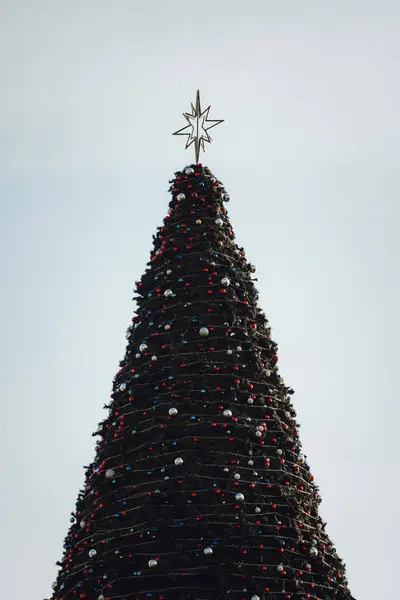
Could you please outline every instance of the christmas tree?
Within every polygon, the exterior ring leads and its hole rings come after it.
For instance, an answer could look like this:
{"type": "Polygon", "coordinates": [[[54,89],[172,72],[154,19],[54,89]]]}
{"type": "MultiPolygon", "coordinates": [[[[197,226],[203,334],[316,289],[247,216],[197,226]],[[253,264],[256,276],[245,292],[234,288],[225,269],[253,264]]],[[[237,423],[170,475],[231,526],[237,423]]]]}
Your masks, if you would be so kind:
{"type": "Polygon", "coordinates": [[[247,262],[243,248],[237,246],[226,206],[230,198],[220,180],[198,162],[199,151],[210,138],[207,130],[220,121],[208,121],[208,110],[201,112],[199,96],[191,113],[184,114],[190,124],[181,130],[196,147],[196,163],[176,173],[171,183],[169,211],[155,237],[149,263],[135,290],[137,308],[126,335],[126,352],[114,381],[108,415],[93,435],[98,436],[95,459],[86,469],[86,478],[72,516],[52,600],[86,599],[91,600],[229,600],[351,600],[344,567],[318,513],[320,495],[301,447],[295,410],[290,399],[293,392],[279,375],[277,350],[266,315],[260,310],[253,275],[255,268],[247,262]]]}

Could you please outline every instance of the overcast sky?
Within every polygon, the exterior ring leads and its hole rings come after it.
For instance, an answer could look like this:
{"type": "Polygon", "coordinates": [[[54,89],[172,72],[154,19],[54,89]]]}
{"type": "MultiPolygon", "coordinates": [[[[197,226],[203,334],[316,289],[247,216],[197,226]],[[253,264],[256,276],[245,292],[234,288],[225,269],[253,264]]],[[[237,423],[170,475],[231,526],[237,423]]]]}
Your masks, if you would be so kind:
{"type": "Polygon", "coordinates": [[[2,343],[0,349],[1,438],[0,537],[1,593],[8,600],[49,598],[74,502],[84,477],[82,466],[94,458],[93,432],[102,418],[114,375],[125,350],[125,332],[133,312],[132,287],[145,268],[155,230],[167,212],[169,178],[192,160],[192,153],[184,150],[184,139],[170,134],[185,124],[182,116],[200,88],[204,105],[212,104],[211,118],[227,120],[215,130],[204,161],[224,183],[233,198],[228,210],[239,242],[257,268],[261,304],[271,322],[274,338],[280,346],[281,374],[294,390],[304,449],[323,496],[322,512],[327,528],[347,566],[351,588],[357,600],[384,600],[398,597],[399,510],[398,427],[399,293],[400,3],[396,0],[89,0],[0,0],[0,214],[2,343]]]}

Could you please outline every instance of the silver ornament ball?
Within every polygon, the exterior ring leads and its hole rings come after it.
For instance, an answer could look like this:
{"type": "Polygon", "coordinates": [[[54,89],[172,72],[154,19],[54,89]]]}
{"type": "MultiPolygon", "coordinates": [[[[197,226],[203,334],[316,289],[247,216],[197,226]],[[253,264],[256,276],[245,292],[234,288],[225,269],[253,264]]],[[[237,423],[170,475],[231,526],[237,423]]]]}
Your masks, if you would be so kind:
{"type": "Polygon", "coordinates": [[[155,559],[151,559],[148,561],[148,565],[149,567],[153,567],[157,566],[158,563],[157,562],[155,559]]]}
{"type": "Polygon", "coordinates": [[[171,289],[167,289],[166,291],[165,289],[164,296],[166,297],[170,297],[174,294],[173,293],[171,289]]]}
{"type": "Polygon", "coordinates": [[[143,343],[139,346],[139,350],[141,353],[144,352],[147,348],[147,344],[143,343]]]}
{"type": "Polygon", "coordinates": [[[243,501],[244,499],[244,495],[242,493],[238,493],[235,495],[235,499],[238,501],[243,501]]]}
{"type": "Polygon", "coordinates": [[[175,465],[178,466],[179,466],[183,464],[183,458],[179,457],[177,457],[174,462],[175,465]]]}
{"type": "Polygon", "coordinates": [[[230,279],[227,277],[223,277],[221,280],[222,285],[225,287],[229,286],[230,284],[230,279]]]}
{"type": "Polygon", "coordinates": [[[189,167],[185,169],[185,173],[188,175],[192,175],[194,173],[194,169],[190,167],[189,167]]]}
{"type": "Polygon", "coordinates": [[[108,469],[105,474],[105,477],[108,479],[112,479],[115,475],[115,471],[112,469],[108,469]]]}
{"type": "Polygon", "coordinates": [[[177,200],[180,201],[186,200],[185,199],[185,194],[181,193],[179,193],[176,197],[177,200]]]}
{"type": "Polygon", "coordinates": [[[310,555],[314,557],[318,555],[318,552],[317,548],[313,547],[311,547],[310,550],[310,555]]]}
{"type": "Polygon", "coordinates": [[[227,409],[223,411],[223,416],[227,417],[231,417],[232,415],[232,411],[229,409],[227,409]]]}
{"type": "Polygon", "coordinates": [[[208,547],[204,548],[204,553],[205,555],[209,555],[213,554],[213,549],[211,547],[208,547]]]}
{"type": "Polygon", "coordinates": [[[204,327],[202,327],[201,329],[200,327],[199,333],[201,337],[208,337],[209,333],[209,332],[208,328],[204,327]]]}
{"type": "Polygon", "coordinates": [[[228,193],[224,193],[223,197],[223,201],[228,202],[232,199],[231,198],[229,194],[228,193]]]}
{"type": "Polygon", "coordinates": [[[97,555],[97,550],[95,549],[91,549],[88,554],[90,558],[92,558],[97,555]]]}
{"type": "Polygon", "coordinates": [[[125,391],[127,387],[126,383],[124,383],[120,385],[119,388],[120,391],[123,392],[125,391]]]}
{"type": "Polygon", "coordinates": [[[178,414],[178,410],[175,408],[170,408],[168,412],[170,416],[176,416],[178,414]]]}
{"type": "Polygon", "coordinates": [[[215,224],[218,226],[222,226],[223,224],[223,220],[221,218],[217,218],[216,220],[215,218],[215,224]]]}

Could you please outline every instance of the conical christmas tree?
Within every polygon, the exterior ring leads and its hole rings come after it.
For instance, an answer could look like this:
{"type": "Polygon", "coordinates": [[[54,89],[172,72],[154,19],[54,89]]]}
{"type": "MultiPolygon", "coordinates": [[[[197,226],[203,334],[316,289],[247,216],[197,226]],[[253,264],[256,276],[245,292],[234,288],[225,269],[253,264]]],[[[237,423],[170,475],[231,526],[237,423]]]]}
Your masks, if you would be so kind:
{"type": "Polygon", "coordinates": [[[196,164],[177,173],[170,186],[172,197],[163,226],[158,228],[148,268],[136,286],[137,311],[128,330],[126,353],[114,381],[108,417],[99,425],[95,460],[87,468],[84,488],[80,491],[67,537],[52,600],[127,600],[284,600],[351,600],[344,568],[318,514],[320,496],[301,448],[295,411],[290,399],[292,392],[284,383],[278,371],[277,345],[271,340],[269,323],[257,304],[257,293],[251,276],[255,268],[246,261],[244,250],[236,246],[225,203],[230,199],[223,186],[206,167],[196,164]]]}

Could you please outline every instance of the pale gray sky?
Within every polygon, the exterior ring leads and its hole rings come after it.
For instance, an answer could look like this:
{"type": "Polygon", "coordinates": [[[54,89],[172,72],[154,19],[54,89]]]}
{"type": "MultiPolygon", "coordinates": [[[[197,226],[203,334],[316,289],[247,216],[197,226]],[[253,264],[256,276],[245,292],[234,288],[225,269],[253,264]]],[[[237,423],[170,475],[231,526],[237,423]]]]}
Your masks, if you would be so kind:
{"type": "Polygon", "coordinates": [[[233,196],[229,208],[238,243],[246,248],[249,260],[257,265],[261,300],[280,348],[281,373],[294,389],[304,447],[323,497],[322,515],[345,563],[356,600],[383,600],[398,597],[399,484],[398,455],[399,258],[400,42],[399,0],[141,0],[0,0],[0,122],[1,366],[2,472],[0,494],[2,596],[8,600],[48,598],[76,496],[85,476],[82,467],[94,457],[92,432],[101,418],[125,344],[125,330],[133,313],[132,288],[146,266],[153,234],[167,212],[169,178],[193,159],[182,139],[170,135],[185,124],[182,117],[200,87],[204,104],[212,104],[212,117],[227,120],[216,129],[205,160],[233,196]]]}

